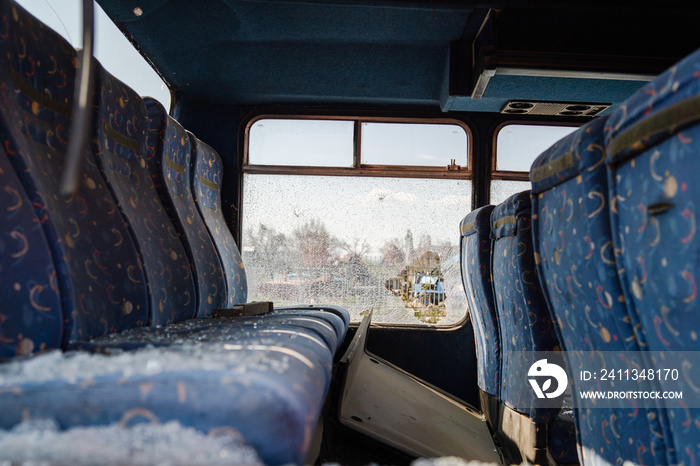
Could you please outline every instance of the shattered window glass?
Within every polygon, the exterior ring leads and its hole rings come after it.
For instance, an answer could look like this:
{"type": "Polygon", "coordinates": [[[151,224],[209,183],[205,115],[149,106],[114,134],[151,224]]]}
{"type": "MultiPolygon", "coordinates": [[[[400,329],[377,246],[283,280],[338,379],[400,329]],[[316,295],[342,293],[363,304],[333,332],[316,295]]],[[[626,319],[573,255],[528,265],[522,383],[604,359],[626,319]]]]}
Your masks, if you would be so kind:
{"type": "Polygon", "coordinates": [[[466,174],[453,174],[468,168],[468,134],[460,124],[439,124],[368,122],[341,120],[289,120],[261,119],[250,124],[248,163],[257,167],[255,172],[244,172],[243,185],[241,250],[246,267],[250,301],[273,301],[276,306],[314,304],[336,304],[348,310],[355,322],[372,309],[374,322],[413,325],[453,325],[465,318],[467,309],[461,281],[459,251],[459,222],[471,209],[471,181],[466,174]],[[352,156],[362,153],[362,164],[390,165],[385,170],[396,170],[391,176],[340,176],[362,168],[352,156]],[[298,161],[298,166],[323,167],[321,173],[305,174],[302,167],[290,167],[290,160],[298,161]],[[444,168],[439,176],[425,177],[424,169],[415,166],[444,168]],[[260,172],[260,163],[283,167],[272,173],[260,172]]]}

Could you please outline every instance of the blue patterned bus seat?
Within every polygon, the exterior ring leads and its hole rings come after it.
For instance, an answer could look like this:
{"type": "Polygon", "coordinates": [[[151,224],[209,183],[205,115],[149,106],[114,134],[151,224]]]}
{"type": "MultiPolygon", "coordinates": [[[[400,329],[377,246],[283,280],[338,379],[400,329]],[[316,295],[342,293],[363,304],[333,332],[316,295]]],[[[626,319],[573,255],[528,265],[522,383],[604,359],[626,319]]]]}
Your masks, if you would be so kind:
{"type": "Polygon", "coordinates": [[[145,348],[108,355],[79,352],[73,354],[47,353],[26,361],[12,361],[0,366],[0,428],[8,429],[25,419],[54,419],[62,429],[78,426],[121,424],[128,427],[140,422],[163,423],[173,420],[209,435],[233,431],[255,450],[266,464],[303,464],[310,445],[328,387],[332,362],[330,352],[307,338],[292,338],[284,333],[255,334],[249,336],[222,342],[172,345],[167,348],[145,348]]]}
{"type": "Polygon", "coordinates": [[[536,267],[532,240],[530,191],[524,191],[510,197],[493,209],[491,216],[491,234],[494,242],[492,268],[495,300],[500,323],[502,350],[502,375],[501,398],[507,407],[527,416],[535,422],[548,425],[547,445],[556,445],[557,449],[551,449],[549,453],[557,454],[556,461],[563,463],[576,463],[577,458],[575,430],[569,427],[574,422],[567,419],[557,419],[559,408],[539,407],[534,391],[525,382],[531,362],[527,352],[551,352],[561,350],[552,319],[543,294],[536,267]]]}
{"type": "MultiPolygon", "coordinates": [[[[185,131],[174,123],[154,133],[146,126],[146,107],[135,93],[102,70],[95,95],[94,140],[83,155],[82,178],[76,195],[60,196],[59,183],[72,117],[76,53],[65,41],[11,2],[0,0],[0,20],[8,33],[0,35],[0,136],[2,140],[1,181],[6,188],[8,231],[0,230],[3,250],[2,271],[23,259],[24,243],[42,257],[17,275],[11,291],[27,291],[29,296],[19,303],[1,287],[2,299],[13,299],[12,313],[3,308],[0,323],[3,357],[62,346],[103,351],[108,354],[54,351],[28,359],[12,359],[0,366],[0,427],[9,429],[25,419],[52,418],[62,427],[175,420],[206,433],[238,432],[268,464],[302,463],[308,451],[330,381],[333,357],[347,329],[349,314],[340,308],[326,307],[282,309],[264,316],[229,319],[187,319],[195,314],[194,275],[188,274],[184,245],[208,238],[212,260],[206,262],[201,283],[209,287],[211,274],[219,275],[219,283],[203,291],[200,318],[226,303],[222,269],[209,234],[200,218],[200,228],[193,237],[175,235],[160,207],[154,184],[160,180],[146,172],[147,159],[162,152],[160,136],[169,140],[173,148],[190,143],[185,131]]],[[[171,151],[170,180],[178,177],[190,199],[192,216],[182,218],[194,222],[199,216],[191,196],[189,174],[182,176],[179,167],[190,167],[190,161],[177,158],[180,153],[190,156],[191,146],[171,151]]]]}
{"type": "Polygon", "coordinates": [[[262,332],[269,332],[276,329],[302,331],[320,340],[331,354],[335,354],[340,342],[332,325],[325,321],[316,317],[306,317],[302,315],[266,315],[260,316],[225,318],[203,318],[193,319],[158,328],[136,328],[117,334],[110,335],[81,344],[80,348],[86,349],[111,351],[110,348],[128,349],[141,347],[149,345],[160,346],[166,346],[172,344],[180,344],[193,341],[202,342],[218,341],[228,335],[234,335],[238,331],[248,333],[257,331],[262,332]]]}
{"type": "Polygon", "coordinates": [[[167,116],[161,104],[153,99],[146,99],[146,106],[148,114],[148,131],[147,144],[149,152],[146,159],[152,178],[164,207],[183,242],[190,261],[197,290],[197,317],[209,316],[212,310],[226,307],[226,286],[224,272],[214,243],[195,204],[190,185],[192,148],[191,141],[186,131],[178,122],[167,116]]]}
{"type": "Polygon", "coordinates": [[[541,351],[546,352],[561,349],[540,286],[532,248],[530,191],[525,191],[512,196],[494,208],[491,217],[492,237],[494,241],[493,266],[494,291],[500,324],[503,348],[501,397],[508,407],[528,415],[535,421],[546,423],[556,417],[556,411],[536,412],[527,408],[532,406],[531,399],[535,395],[529,390],[520,390],[524,364],[520,359],[522,351],[541,351]],[[526,400],[520,398],[527,394],[526,400]]]}
{"type": "Polygon", "coordinates": [[[0,360],[11,357],[59,347],[61,342],[63,319],[59,292],[56,280],[56,272],[48,243],[31,203],[11,165],[4,149],[0,144],[0,239],[0,274],[4,277],[0,282],[0,360]]]}
{"type": "Polygon", "coordinates": [[[280,307],[275,309],[269,316],[278,315],[282,317],[294,315],[299,316],[307,316],[321,319],[332,325],[336,333],[339,343],[344,340],[350,321],[350,315],[348,311],[342,307],[331,305],[308,305],[304,306],[280,307]]]}
{"type": "MultiPolygon", "coordinates": [[[[582,369],[591,369],[589,361],[599,351],[640,351],[641,348],[628,315],[623,292],[618,278],[610,222],[610,211],[603,131],[607,118],[600,117],[559,141],[537,158],[531,168],[533,234],[536,262],[544,293],[566,353],[570,380],[582,369]]],[[[579,457],[583,463],[618,463],[629,461],[645,464],[661,464],[665,462],[665,448],[663,438],[659,438],[661,413],[654,409],[637,409],[632,400],[626,409],[608,409],[597,407],[594,401],[574,397],[574,410],[579,442],[579,457]]]]}
{"type": "MultiPolygon", "coordinates": [[[[641,328],[640,334],[648,351],[700,351],[698,312],[700,304],[697,292],[697,278],[700,274],[700,238],[697,234],[696,220],[700,215],[700,184],[697,179],[700,168],[700,49],[643,87],[609,116],[605,136],[610,185],[612,232],[614,247],[618,254],[618,269],[627,306],[634,325],[641,328]]],[[[663,400],[662,407],[668,409],[669,424],[664,431],[670,453],[668,462],[674,464],[693,464],[700,455],[700,408],[689,408],[680,400],[663,400]]],[[[685,387],[700,386],[700,373],[690,370],[685,387]]],[[[677,386],[660,383],[659,390],[677,390],[677,386]]],[[[697,360],[684,360],[684,367],[696,366],[697,360]]]]}
{"type": "Polygon", "coordinates": [[[56,271],[56,284],[60,294],[64,325],[62,345],[146,324],[148,320],[148,301],[144,275],[136,248],[90,151],[83,153],[82,174],[77,191],[72,195],[59,195],[59,187],[72,120],[75,71],[78,63],[75,50],[55,32],[35,19],[19,6],[3,0],[0,4],[0,19],[8,31],[0,39],[0,119],[0,137],[9,159],[34,209],[50,248],[56,271]]]}
{"type": "Polygon", "coordinates": [[[216,343],[229,344],[235,343],[240,344],[252,339],[262,339],[271,344],[270,338],[276,339],[275,343],[284,342],[285,347],[295,348],[303,354],[312,352],[323,358],[332,357],[337,346],[337,338],[329,326],[317,321],[310,322],[293,317],[273,319],[228,317],[212,319],[208,318],[193,319],[158,328],[136,328],[87,342],[80,348],[109,355],[122,350],[129,351],[150,346],[157,347],[190,344],[194,342],[204,344],[216,343]]]}
{"type": "Polygon", "coordinates": [[[494,206],[486,206],[470,212],[462,221],[460,225],[461,240],[460,249],[462,279],[468,302],[470,315],[473,322],[477,354],[478,384],[480,389],[496,398],[500,398],[501,372],[501,346],[499,324],[493,293],[493,279],[491,271],[493,244],[490,233],[491,229],[490,217],[494,206]]]}
{"type": "Polygon", "coordinates": [[[196,293],[189,262],[182,243],[162,205],[146,164],[148,123],[144,101],[130,88],[97,65],[99,71],[97,85],[99,96],[98,108],[94,117],[97,136],[95,140],[95,157],[138,248],[144,268],[149,294],[149,322],[151,326],[158,326],[194,317],[196,310],[196,293]]]}
{"type": "Polygon", "coordinates": [[[247,301],[247,280],[243,262],[240,253],[229,228],[224,219],[221,207],[221,185],[223,178],[223,165],[220,157],[211,147],[199,140],[192,134],[188,133],[194,151],[191,170],[191,185],[196,205],[214,242],[223,266],[227,288],[227,305],[230,306],[247,301]]]}

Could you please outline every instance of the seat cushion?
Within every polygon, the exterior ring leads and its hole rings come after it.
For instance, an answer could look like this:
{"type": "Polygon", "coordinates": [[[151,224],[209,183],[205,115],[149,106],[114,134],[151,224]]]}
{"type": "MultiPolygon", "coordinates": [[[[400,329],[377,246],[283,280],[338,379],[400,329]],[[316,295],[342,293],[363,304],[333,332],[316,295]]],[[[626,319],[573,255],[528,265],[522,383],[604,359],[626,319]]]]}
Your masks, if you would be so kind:
{"type": "Polygon", "coordinates": [[[302,463],[309,448],[328,387],[332,362],[330,352],[309,351],[309,340],[271,333],[225,342],[174,345],[157,348],[150,347],[109,355],[81,352],[63,353],[56,351],[24,361],[13,361],[0,367],[0,428],[9,429],[28,418],[51,418],[63,429],[78,426],[119,424],[130,425],[141,422],[162,423],[173,421],[211,435],[224,431],[238,432],[245,442],[254,448],[266,464],[302,463]]]}

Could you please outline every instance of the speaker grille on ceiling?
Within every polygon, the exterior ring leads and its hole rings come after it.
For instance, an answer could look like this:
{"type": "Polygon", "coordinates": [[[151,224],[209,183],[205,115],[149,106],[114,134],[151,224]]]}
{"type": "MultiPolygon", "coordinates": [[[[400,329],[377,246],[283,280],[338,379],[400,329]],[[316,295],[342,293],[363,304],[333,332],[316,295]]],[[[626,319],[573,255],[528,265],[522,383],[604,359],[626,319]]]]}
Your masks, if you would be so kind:
{"type": "Polygon", "coordinates": [[[501,114],[524,114],[535,115],[558,116],[573,116],[592,117],[597,115],[610,107],[610,104],[594,103],[596,104],[581,103],[520,101],[509,101],[501,110],[501,114]]]}

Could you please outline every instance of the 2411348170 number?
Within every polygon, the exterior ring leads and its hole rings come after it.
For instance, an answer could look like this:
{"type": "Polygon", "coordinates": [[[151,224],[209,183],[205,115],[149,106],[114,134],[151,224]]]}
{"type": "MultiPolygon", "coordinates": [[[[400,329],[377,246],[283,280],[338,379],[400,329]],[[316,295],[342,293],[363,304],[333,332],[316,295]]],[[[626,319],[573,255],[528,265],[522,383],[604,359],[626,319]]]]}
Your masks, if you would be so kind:
{"type": "Polygon", "coordinates": [[[679,371],[676,369],[635,369],[601,369],[600,380],[627,380],[631,381],[644,380],[658,380],[662,381],[671,380],[676,381],[679,377],[679,371]]]}

